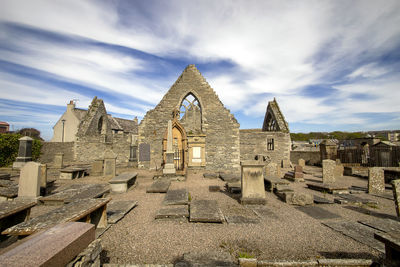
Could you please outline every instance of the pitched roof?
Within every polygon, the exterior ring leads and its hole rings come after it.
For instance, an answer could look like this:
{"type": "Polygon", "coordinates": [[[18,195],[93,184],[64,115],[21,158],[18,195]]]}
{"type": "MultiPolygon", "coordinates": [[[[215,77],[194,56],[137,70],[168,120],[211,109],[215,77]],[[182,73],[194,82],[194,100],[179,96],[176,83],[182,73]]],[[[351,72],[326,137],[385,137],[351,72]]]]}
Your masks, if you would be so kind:
{"type": "Polygon", "coordinates": [[[87,112],[87,110],[76,108],[74,108],[73,111],[77,118],[81,121],[85,116],[87,112]]]}
{"type": "Polygon", "coordinates": [[[262,130],[265,131],[276,131],[289,132],[289,127],[283,115],[275,98],[274,99],[273,101],[269,101],[268,104],[265,116],[262,130]]]}
{"type": "Polygon", "coordinates": [[[136,134],[138,133],[138,123],[134,120],[130,120],[114,117],[116,118],[113,118],[119,125],[124,132],[130,132],[136,134]]]}

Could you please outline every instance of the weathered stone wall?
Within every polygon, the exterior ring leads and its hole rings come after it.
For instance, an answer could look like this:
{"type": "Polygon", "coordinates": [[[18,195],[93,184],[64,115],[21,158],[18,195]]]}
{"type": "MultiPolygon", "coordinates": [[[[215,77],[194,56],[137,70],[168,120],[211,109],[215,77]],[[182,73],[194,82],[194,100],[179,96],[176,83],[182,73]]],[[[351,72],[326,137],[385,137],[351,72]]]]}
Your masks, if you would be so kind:
{"type": "Polygon", "coordinates": [[[254,157],[258,154],[268,155],[271,159],[271,161],[281,166],[281,160],[290,160],[290,146],[291,142],[289,133],[279,132],[263,131],[260,129],[240,129],[240,157],[241,161],[246,160],[254,160],[254,157]],[[274,138],[274,151],[267,150],[267,138],[274,138]]]}
{"type": "Polygon", "coordinates": [[[74,159],[74,142],[43,142],[43,145],[41,149],[41,155],[39,161],[42,163],[52,163],[54,159],[55,154],[58,153],[64,153],[64,161],[69,162],[73,161],[74,159]]]}
{"type": "Polygon", "coordinates": [[[304,159],[306,163],[306,165],[321,165],[321,156],[319,151],[291,151],[290,154],[290,159],[292,163],[297,164],[299,159],[304,159]]]}
{"type": "Polygon", "coordinates": [[[225,108],[214,91],[207,82],[201,75],[194,65],[189,65],[166,94],[158,105],[147,113],[139,125],[139,143],[145,143],[150,144],[150,162],[139,162],[139,167],[148,167],[153,168],[160,167],[162,162],[162,143],[164,134],[167,128],[167,122],[173,118],[172,113],[174,109],[179,109],[182,101],[190,92],[198,99],[202,112],[202,132],[206,135],[205,140],[205,149],[206,169],[213,170],[228,170],[240,172],[240,153],[239,130],[239,124],[229,110],[225,108]]]}

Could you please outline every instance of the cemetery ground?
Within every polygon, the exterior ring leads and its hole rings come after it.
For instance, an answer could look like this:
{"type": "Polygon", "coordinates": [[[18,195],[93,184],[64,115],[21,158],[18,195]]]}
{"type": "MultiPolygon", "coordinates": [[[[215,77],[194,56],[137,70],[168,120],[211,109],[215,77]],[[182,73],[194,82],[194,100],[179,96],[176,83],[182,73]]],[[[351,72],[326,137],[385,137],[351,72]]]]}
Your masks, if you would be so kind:
{"type": "MultiPolygon", "coordinates": [[[[334,258],[371,259],[377,262],[384,257],[384,247],[382,243],[367,236],[350,237],[326,225],[344,222],[350,222],[361,227],[370,228],[358,222],[371,223],[381,220],[397,220],[394,201],[390,197],[392,190],[387,183],[384,197],[366,194],[368,179],[350,176],[344,176],[337,179],[338,182],[354,189],[351,195],[367,201],[363,204],[350,201],[348,203],[316,204],[301,207],[287,204],[279,199],[274,193],[266,191],[266,205],[240,205],[240,194],[230,194],[225,187],[226,182],[218,178],[212,179],[203,177],[203,171],[189,170],[185,181],[172,181],[169,190],[186,189],[189,193],[189,203],[198,200],[215,200],[223,217],[223,223],[195,223],[180,219],[155,219],[156,214],[162,207],[166,193],[145,193],[154,181],[153,177],[160,172],[129,168],[117,168],[117,174],[134,171],[138,173],[136,183],[125,193],[112,193],[108,196],[114,201],[121,200],[137,201],[138,205],[115,224],[109,224],[109,228],[100,236],[103,249],[101,256],[101,263],[126,264],[171,264],[180,261],[184,254],[194,253],[206,258],[210,255],[223,258],[229,257],[233,261],[238,257],[258,258],[256,260],[312,260],[326,258],[334,258]],[[209,190],[209,186],[219,186],[220,190],[216,192],[209,190]]],[[[308,193],[332,202],[340,196],[307,189],[306,182],[322,182],[322,168],[305,166],[304,182],[290,182],[290,187],[297,192],[308,193]]],[[[110,179],[103,176],[86,176],[82,178],[70,180],[56,180],[54,187],[58,192],[72,184],[107,184],[110,179]]],[[[31,210],[31,219],[57,208],[57,206],[45,205],[36,205],[31,210]]],[[[56,179],[59,174],[57,169],[49,169],[48,179],[56,179]]],[[[288,169],[281,169],[283,175],[288,169]]]]}

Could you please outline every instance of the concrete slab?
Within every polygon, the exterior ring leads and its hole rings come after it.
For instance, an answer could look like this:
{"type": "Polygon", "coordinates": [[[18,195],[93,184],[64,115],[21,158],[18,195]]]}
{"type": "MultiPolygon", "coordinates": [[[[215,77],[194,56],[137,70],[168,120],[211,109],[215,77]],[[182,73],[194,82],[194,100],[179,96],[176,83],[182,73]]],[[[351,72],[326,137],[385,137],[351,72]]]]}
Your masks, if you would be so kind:
{"type": "Polygon", "coordinates": [[[175,190],[168,190],[163,202],[163,205],[187,205],[188,203],[189,194],[187,190],[185,189],[177,189],[175,190]]]}
{"type": "Polygon", "coordinates": [[[149,188],[147,188],[146,192],[149,193],[166,193],[168,190],[171,183],[170,179],[162,178],[160,179],[158,179],[155,181],[153,183],[149,188]]]}
{"type": "Polygon", "coordinates": [[[338,215],[324,209],[318,206],[306,206],[304,207],[296,207],[296,209],[303,212],[311,217],[315,219],[321,220],[328,219],[334,219],[342,217],[338,215]]]}
{"type": "Polygon", "coordinates": [[[223,216],[219,208],[218,202],[215,200],[195,200],[190,203],[190,222],[201,222],[218,223],[222,223],[223,221],[223,216]]]}
{"type": "Polygon", "coordinates": [[[107,219],[108,223],[114,224],[118,222],[120,220],[131,210],[135,207],[137,206],[138,202],[136,201],[131,201],[127,200],[129,201],[111,201],[107,206],[107,219]]]}
{"type": "Polygon", "coordinates": [[[189,217],[188,205],[175,205],[173,206],[162,207],[160,210],[158,210],[156,214],[155,219],[185,219],[189,217]]]}

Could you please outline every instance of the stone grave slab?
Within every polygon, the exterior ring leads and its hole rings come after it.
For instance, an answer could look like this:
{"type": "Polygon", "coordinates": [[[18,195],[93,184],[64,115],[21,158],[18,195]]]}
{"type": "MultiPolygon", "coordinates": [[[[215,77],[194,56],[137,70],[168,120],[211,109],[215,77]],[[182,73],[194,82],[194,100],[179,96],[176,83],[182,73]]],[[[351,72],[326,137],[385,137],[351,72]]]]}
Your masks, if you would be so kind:
{"type": "Polygon", "coordinates": [[[323,222],[322,224],[336,231],[341,233],[346,236],[350,237],[355,240],[361,243],[371,247],[383,253],[385,250],[383,244],[374,239],[374,232],[380,232],[362,224],[355,222],[343,221],[338,222],[323,222]]]}
{"type": "Polygon", "coordinates": [[[306,183],[307,187],[313,190],[330,193],[331,194],[339,194],[348,193],[348,187],[341,185],[333,184],[315,183],[306,183]]]}
{"type": "Polygon", "coordinates": [[[187,205],[188,203],[189,194],[187,190],[185,189],[177,189],[175,190],[168,190],[163,202],[163,205],[187,205]]]}
{"type": "Polygon", "coordinates": [[[249,207],[257,216],[261,218],[265,218],[278,219],[277,215],[270,209],[265,206],[261,205],[253,205],[249,207]]]}
{"type": "Polygon", "coordinates": [[[373,228],[386,233],[394,231],[400,231],[400,221],[397,221],[389,219],[373,218],[375,219],[371,220],[365,221],[367,220],[357,221],[362,224],[373,228]]]}
{"type": "Polygon", "coordinates": [[[376,233],[374,234],[374,238],[379,241],[384,243],[385,247],[385,262],[387,266],[400,266],[400,232],[391,232],[389,233],[376,233]]]}
{"type": "Polygon", "coordinates": [[[11,187],[0,187],[0,201],[4,201],[12,199],[17,197],[18,193],[18,185],[15,185],[11,187]]]}
{"type": "Polygon", "coordinates": [[[150,144],[142,143],[140,144],[139,145],[139,161],[150,161],[150,144]]]}
{"type": "Polygon", "coordinates": [[[232,182],[239,182],[241,180],[241,176],[240,174],[230,173],[220,173],[219,176],[222,180],[229,183],[232,182]]]}
{"type": "Polygon", "coordinates": [[[209,192],[219,192],[220,190],[220,186],[216,185],[210,185],[209,188],[209,192]]]}
{"type": "Polygon", "coordinates": [[[309,205],[313,204],[314,200],[313,201],[313,196],[314,195],[305,193],[290,191],[276,191],[275,194],[283,201],[288,204],[302,206],[309,205]]]}
{"type": "Polygon", "coordinates": [[[379,167],[372,167],[368,168],[368,193],[375,194],[384,193],[385,191],[385,187],[384,172],[383,168],[379,167]]]}
{"type": "Polygon", "coordinates": [[[349,189],[351,191],[349,192],[353,194],[356,193],[365,193],[367,192],[367,188],[363,187],[357,186],[352,185],[349,189]]]}
{"type": "Polygon", "coordinates": [[[0,180],[9,180],[11,176],[9,173],[0,173],[0,180]]]}
{"type": "Polygon", "coordinates": [[[156,214],[155,219],[186,219],[189,217],[189,213],[188,206],[186,205],[176,205],[172,206],[169,206],[163,207],[159,210],[158,210],[156,214]]]}
{"type": "Polygon", "coordinates": [[[350,194],[342,194],[338,196],[339,197],[334,199],[335,203],[342,204],[365,204],[374,205],[378,205],[378,202],[376,201],[363,198],[350,194]]]}
{"type": "Polygon", "coordinates": [[[400,217],[400,179],[396,179],[391,182],[393,189],[392,187],[393,193],[393,198],[395,201],[396,212],[398,217],[400,217]]]}
{"type": "Polygon", "coordinates": [[[138,202],[136,201],[124,201],[120,200],[122,201],[112,201],[108,204],[107,205],[107,219],[108,223],[113,224],[117,223],[120,220],[129,212],[135,207],[137,206],[138,202]]]}
{"type": "Polygon", "coordinates": [[[110,187],[111,185],[111,190],[114,192],[122,193],[127,192],[128,188],[135,184],[137,177],[137,173],[135,172],[127,172],[129,173],[124,173],[117,176],[113,178],[109,181],[110,187]]]}
{"type": "Polygon", "coordinates": [[[209,179],[215,179],[219,178],[219,173],[204,173],[203,176],[204,178],[209,179]]]}
{"type": "Polygon", "coordinates": [[[218,202],[215,200],[195,200],[190,203],[190,222],[201,222],[218,223],[222,223],[223,221],[223,216],[219,208],[218,202]]]}
{"type": "Polygon", "coordinates": [[[259,223],[259,219],[255,218],[248,217],[244,216],[232,215],[228,215],[230,216],[225,216],[225,219],[228,224],[254,224],[259,223]]]}
{"type": "Polygon", "coordinates": [[[152,183],[152,185],[145,191],[148,193],[166,193],[168,190],[171,183],[170,179],[164,178],[160,178],[162,179],[158,179],[152,183]]]}
{"type": "Polygon", "coordinates": [[[322,220],[329,219],[333,219],[340,218],[341,216],[326,210],[318,206],[305,206],[303,207],[296,207],[296,209],[303,212],[309,216],[315,219],[322,220]]]}
{"type": "Polygon", "coordinates": [[[226,187],[228,191],[229,192],[233,194],[237,194],[241,193],[241,182],[229,182],[231,183],[226,183],[226,187]]]}
{"type": "Polygon", "coordinates": [[[110,191],[109,187],[105,184],[88,184],[84,185],[80,185],[80,187],[71,187],[62,191],[55,193],[55,194],[40,198],[40,201],[47,205],[60,205],[71,202],[78,199],[95,198],[101,197],[110,191]]]}
{"type": "Polygon", "coordinates": [[[8,180],[0,180],[0,187],[9,187],[14,185],[16,184],[12,181],[8,180]]]}
{"type": "Polygon", "coordinates": [[[315,195],[314,196],[314,203],[319,204],[334,204],[334,201],[328,199],[315,195]]]}
{"type": "Polygon", "coordinates": [[[290,182],[284,179],[281,179],[275,176],[270,176],[268,177],[264,177],[264,183],[265,187],[268,191],[273,192],[276,188],[278,184],[281,185],[289,185],[290,183],[290,182]]]}

